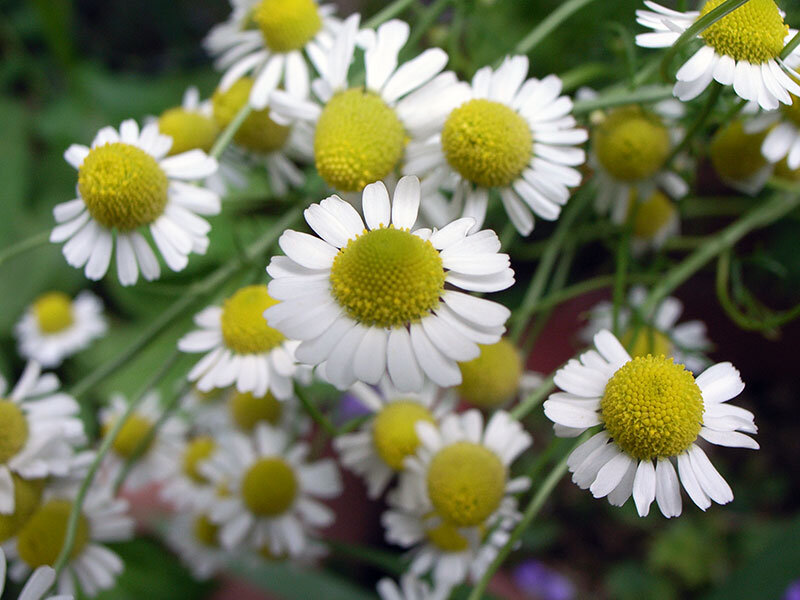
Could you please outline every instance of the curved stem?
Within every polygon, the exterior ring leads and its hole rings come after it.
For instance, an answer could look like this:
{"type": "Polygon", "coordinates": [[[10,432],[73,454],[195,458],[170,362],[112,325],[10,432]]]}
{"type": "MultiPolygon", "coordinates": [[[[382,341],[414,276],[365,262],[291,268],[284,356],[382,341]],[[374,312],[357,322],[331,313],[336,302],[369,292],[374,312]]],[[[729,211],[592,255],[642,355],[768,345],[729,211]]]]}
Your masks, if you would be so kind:
{"type": "Polygon", "coordinates": [[[312,400],[308,396],[305,391],[297,382],[295,385],[295,393],[306,411],[309,415],[326,433],[332,437],[336,436],[338,431],[334,424],[323,414],[312,400]]]}
{"type": "Polygon", "coordinates": [[[800,31],[793,36],[793,38],[786,45],[779,55],[781,59],[786,59],[800,44],[800,31]]]}
{"type": "Polygon", "coordinates": [[[229,144],[240,127],[253,110],[248,101],[238,112],[234,118],[223,131],[216,140],[209,154],[214,158],[218,158],[229,144]]]}
{"type": "Polygon", "coordinates": [[[410,36],[405,46],[407,48],[415,48],[421,39],[436,22],[447,7],[453,0],[434,0],[425,10],[413,28],[410,36]]]}
{"type": "Polygon", "coordinates": [[[401,13],[413,4],[414,4],[415,0],[396,0],[374,15],[363,23],[361,27],[370,29],[378,27],[381,24],[393,18],[401,13]]]}
{"type": "Polygon", "coordinates": [[[720,97],[722,90],[722,85],[714,81],[712,84],[712,89],[703,108],[697,118],[692,124],[686,132],[681,142],[674,147],[664,162],[665,166],[671,164],[675,157],[687,148],[693,138],[703,127],[712,113],[720,97]]]}
{"type": "Polygon", "coordinates": [[[585,6],[594,1],[592,0],[568,0],[560,5],[557,9],[553,11],[516,45],[513,52],[516,54],[528,54],[540,42],[557,28],[567,19],[585,6]]]}
{"type": "Polygon", "coordinates": [[[547,378],[531,393],[526,398],[510,411],[511,416],[518,420],[522,419],[530,413],[535,408],[540,405],[555,387],[554,380],[555,372],[547,378]]]}
{"type": "Polygon", "coordinates": [[[639,208],[639,203],[637,198],[631,208],[621,237],[617,246],[616,261],[616,267],[613,291],[612,318],[612,331],[615,335],[619,335],[619,320],[620,310],[624,301],[627,274],[630,257],[630,242],[632,235],[635,221],[639,208]]]}
{"type": "Polygon", "coordinates": [[[46,231],[34,235],[20,241],[0,251],[0,266],[7,261],[21,254],[30,250],[46,244],[49,240],[50,231],[46,231]]]}

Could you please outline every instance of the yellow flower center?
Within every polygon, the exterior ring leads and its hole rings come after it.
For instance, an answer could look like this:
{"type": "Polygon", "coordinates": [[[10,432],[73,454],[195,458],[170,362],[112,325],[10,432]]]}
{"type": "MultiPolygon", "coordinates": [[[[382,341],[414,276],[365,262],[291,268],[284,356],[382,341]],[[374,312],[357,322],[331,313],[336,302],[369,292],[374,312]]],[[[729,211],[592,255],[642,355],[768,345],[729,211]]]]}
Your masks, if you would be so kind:
{"type": "Polygon", "coordinates": [[[635,357],[619,369],[608,382],[601,403],[601,413],[606,429],[616,444],[625,452],[636,459],[645,460],[675,456],[688,449],[696,439],[701,428],[704,409],[702,395],[691,372],[687,371],[683,365],[674,363],[671,357],[647,355],[635,357]]]}
{"type": "MultiPolygon", "coordinates": [[[[141,445],[145,443],[153,427],[153,423],[150,419],[135,413],[128,417],[122,426],[112,445],[114,452],[120,457],[126,459],[131,458],[141,445]]],[[[104,434],[106,434],[115,426],[115,420],[107,424],[105,428],[104,434]]],[[[152,439],[147,441],[145,446],[141,449],[144,454],[149,450],[153,440],[152,439]]]]}
{"type": "Polygon", "coordinates": [[[672,343],[667,335],[652,327],[639,327],[638,331],[632,328],[625,331],[619,339],[632,357],[644,357],[650,354],[657,356],[671,356],[673,351],[672,343]],[[636,331],[636,336],[634,340],[634,331],[636,331]]]}
{"type": "Polygon", "coordinates": [[[431,423],[435,422],[429,410],[420,404],[412,401],[397,401],[388,404],[378,413],[373,423],[372,432],[373,443],[377,452],[386,464],[396,471],[402,471],[404,458],[415,453],[419,444],[415,428],[416,423],[422,421],[431,423]]]}
{"type": "MultiPolygon", "coordinates": [[[[730,56],[737,61],[743,60],[753,64],[761,64],[779,56],[784,46],[784,40],[789,31],[774,0],[750,0],[703,31],[701,36],[708,45],[714,48],[717,54],[730,56]]],[[[701,17],[722,4],[724,0],[708,0],[700,12],[701,17]]]]}
{"type": "Polygon", "coordinates": [[[26,524],[33,513],[40,505],[46,479],[26,480],[13,473],[11,475],[13,481],[15,510],[10,514],[0,514],[0,544],[16,535],[22,527],[26,524]]]}
{"type": "Polygon", "coordinates": [[[197,542],[206,547],[213,548],[219,547],[218,532],[220,528],[205,515],[201,514],[194,518],[192,525],[192,532],[194,537],[197,542]]]}
{"type": "Polygon", "coordinates": [[[298,490],[298,482],[292,469],[282,458],[262,458],[253,464],[244,475],[241,487],[241,492],[244,503],[251,512],[259,516],[273,517],[282,514],[292,505],[298,490]]]}
{"type": "Polygon", "coordinates": [[[169,136],[174,140],[168,155],[176,155],[194,149],[199,149],[209,152],[218,134],[218,127],[214,119],[197,111],[187,110],[181,107],[177,107],[165,111],[158,120],[158,126],[161,133],[169,136]]]}
{"type": "Polygon", "coordinates": [[[593,133],[593,147],[598,160],[605,170],[615,179],[631,182],[650,178],[662,169],[670,151],[670,139],[668,130],[659,117],[635,105],[614,110],[597,126],[593,133]]]}
{"type": "Polygon", "coordinates": [[[162,214],[167,203],[168,178],[155,159],[143,150],[130,144],[115,142],[93,148],[83,161],[78,174],[78,189],[92,217],[105,228],[115,228],[121,231],[129,231],[150,224],[162,214]]]}
{"type": "MultiPolygon", "coordinates": [[[[270,118],[269,108],[251,111],[239,128],[234,136],[234,141],[240,146],[249,151],[266,154],[281,149],[285,144],[289,136],[290,128],[276,123],[270,118]]],[[[248,77],[243,77],[238,80],[226,91],[216,90],[212,97],[213,114],[220,128],[225,128],[231,123],[243,106],[247,103],[254,80],[248,77]]]]}
{"type": "Polygon", "coordinates": [[[392,172],[402,157],[406,140],[406,134],[396,113],[375,93],[355,88],[335,94],[326,104],[318,120],[314,140],[315,163],[320,176],[333,188],[343,191],[360,191],[369,183],[381,180],[392,172]]]}
{"type": "Polygon", "coordinates": [[[452,524],[446,522],[442,522],[436,527],[429,529],[425,532],[429,542],[442,551],[452,553],[463,552],[469,548],[469,540],[459,532],[457,527],[452,524]]]}
{"type": "Polygon", "coordinates": [[[792,103],[791,105],[780,104],[780,108],[784,116],[792,122],[796,127],[800,128],[800,100],[797,96],[791,95],[792,103]]]}
{"type": "Polygon", "coordinates": [[[268,48],[276,52],[287,52],[303,48],[317,33],[322,28],[322,20],[318,12],[316,3],[312,0],[262,0],[253,10],[252,15],[253,19],[261,31],[268,48]]]}
{"type": "Polygon", "coordinates": [[[504,496],[507,474],[505,466],[494,453],[481,445],[469,442],[458,442],[443,449],[434,456],[430,464],[427,476],[427,486],[430,499],[437,512],[445,521],[460,527],[480,525],[497,510],[504,496]]]}
{"type": "MultiPolygon", "coordinates": [[[[646,240],[651,240],[665,227],[673,220],[677,212],[675,205],[667,195],[656,189],[646,200],[638,203],[634,223],[634,233],[635,237],[646,240]]],[[[632,193],[629,203],[629,213],[637,202],[636,193],[632,193]]]]}
{"type": "Polygon", "coordinates": [[[352,318],[367,326],[376,326],[388,328],[404,326],[408,323],[418,321],[439,305],[440,296],[444,288],[445,273],[440,255],[429,241],[425,241],[405,230],[396,229],[392,226],[366,232],[348,243],[335,257],[330,276],[332,295],[352,318]]]}
{"type": "Polygon", "coordinates": [[[744,131],[743,124],[741,120],[733,122],[717,131],[711,140],[709,153],[712,164],[717,173],[724,179],[729,179],[735,181],[747,180],[757,174],[767,163],[761,152],[762,143],[768,132],[764,131],[759,133],[749,134],[744,131]]]}
{"type": "Polygon", "coordinates": [[[519,177],[531,160],[533,137],[528,123],[515,111],[502,103],[481,99],[473,99],[452,111],[445,123],[441,138],[443,151],[450,165],[466,179],[482,187],[507,186],[519,177]]]}
{"type": "Polygon", "coordinates": [[[199,436],[190,441],[185,448],[183,456],[183,473],[193,481],[199,484],[203,484],[208,482],[207,478],[197,470],[200,464],[211,456],[216,449],[216,445],[212,437],[208,436],[199,436]]]}
{"type": "Polygon", "coordinates": [[[0,464],[3,464],[15,456],[24,446],[28,440],[29,432],[27,420],[24,414],[17,404],[10,400],[0,399],[0,464]]]}
{"type": "Polygon", "coordinates": [[[231,396],[228,407],[233,420],[239,428],[247,432],[251,431],[257,424],[263,422],[273,425],[277,425],[282,415],[284,405],[268,392],[265,396],[257,397],[250,392],[244,393],[237,392],[231,396]]]}
{"type": "Polygon", "coordinates": [[[504,404],[516,396],[523,369],[522,361],[516,348],[511,342],[503,338],[497,343],[490,345],[480,345],[480,355],[471,361],[459,363],[462,376],[462,382],[458,389],[460,396],[469,403],[484,408],[492,408],[504,404]]]}
{"type": "Polygon", "coordinates": [[[225,301],[221,318],[221,326],[223,338],[227,347],[239,354],[265,353],[283,343],[285,338],[280,332],[269,326],[263,315],[264,311],[279,302],[269,296],[266,285],[253,285],[242,288],[225,301]]]}
{"type": "Polygon", "coordinates": [[[61,292],[54,291],[46,293],[37,298],[33,304],[33,313],[36,319],[39,328],[43,333],[52,334],[60,332],[70,327],[74,322],[74,317],[72,309],[72,302],[69,296],[61,292]]]}
{"type": "MultiPolygon", "coordinates": [[[[54,499],[48,501],[36,510],[20,531],[17,540],[17,549],[20,557],[31,569],[46,565],[52,567],[55,563],[65,540],[68,520],[72,509],[72,503],[66,500],[54,499]]],[[[74,559],[80,555],[90,540],[90,528],[87,520],[82,513],[79,518],[72,550],[70,554],[70,559],[74,559]]]]}

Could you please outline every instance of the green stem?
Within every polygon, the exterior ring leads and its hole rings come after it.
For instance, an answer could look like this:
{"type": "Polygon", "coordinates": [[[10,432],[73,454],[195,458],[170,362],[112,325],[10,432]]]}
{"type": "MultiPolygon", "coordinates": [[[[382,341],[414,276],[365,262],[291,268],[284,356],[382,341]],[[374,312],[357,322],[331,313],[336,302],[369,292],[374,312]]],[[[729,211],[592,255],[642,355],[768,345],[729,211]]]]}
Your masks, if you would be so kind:
{"type": "Polygon", "coordinates": [[[209,154],[215,158],[219,158],[222,153],[231,141],[242,124],[251,113],[252,108],[248,102],[240,109],[234,118],[223,131],[216,140],[209,154]]]}
{"type": "Polygon", "coordinates": [[[694,137],[703,127],[712,113],[718,102],[723,88],[722,85],[716,82],[712,82],[712,89],[703,108],[695,120],[686,132],[681,142],[674,147],[663,164],[667,165],[671,164],[675,157],[685,150],[689,145],[694,137]]]}
{"type": "MultiPolygon", "coordinates": [[[[575,247],[572,243],[563,253],[554,273],[551,284],[548,290],[548,295],[552,294],[562,289],[566,283],[575,254],[575,247]]],[[[523,356],[528,355],[538,339],[547,323],[552,313],[553,307],[548,309],[542,310],[542,314],[538,317],[526,336],[523,349],[523,356]]]]}
{"type": "Polygon", "coordinates": [[[377,27],[381,24],[397,16],[413,4],[414,4],[415,0],[396,0],[361,24],[362,28],[373,29],[377,27]]]}
{"type": "Polygon", "coordinates": [[[415,48],[421,39],[436,22],[447,7],[453,0],[436,0],[427,7],[413,28],[410,36],[405,46],[407,48],[415,48]]]}
{"type": "Polygon", "coordinates": [[[753,200],[749,198],[715,197],[708,198],[692,198],[681,201],[680,206],[681,217],[688,218],[731,216],[738,216],[753,207],[753,200]]]}
{"type": "Polygon", "coordinates": [[[514,54],[527,54],[533,50],[536,46],[540,42],[557,28],[566,20],[571,16],[593,1],[594,0],[568,0],[560,5],[557,9],[552,12],[515,46],[514,50],[514,54]]]}
{"type": "Polygon", "coordinates": [[[50,231],[41,232],[20,241],[15,244],[0,251],[0,265],[13,258],[30,250],[46,244],[49,240],[50,231]]]}
{"type": "Polygon", "coordinates": [[[575,101],[573,109],[573,114],[578,115],[590,113],[596,110],[631,104],[644,104],[657,102],[673,97],[672,88],[668,86],[649,86],[640,88],[634,91],[622,90],[616,90],[589,100],[575,101]]]}
{"type": "Polygon", "coordinates": [[[295,385],[295,392],[304,408],[309,415],[329,436],[334,437],[338,434],[337,428],[319,409],[316,405],[308,396],[305,390],[297,383],[295,385]]]}
{"type": "Polygon", "coordinates": [[[639,206],[638,202],[635,202],[633,207],[630,211],[622,234],[617,247],[616,260],[616,267],[613,290],[612,319],[612,330],[615,335],[619,335],[619,317],[621,308],[625,298],[625,292],[627,272],[630,259],[630,243],[639,206]]]}
{"type": "Polygon", "coordinates": [[[568,92],[576,89],[583,85],[585,85],[594,80],[611,74],[613,70],[607,63],[593,62],[595,63],[586,63],[572,69],[564,73],[560,76],[564,92],[568,92]]]}
{"type": "Polygon", "coordinates": [[[532,392],[526,398],[510,411],[511,416],[518,420],[522,419],[530,413],[535,408],[540,405],[555,387],[553,380],[555,372],[547,378],[532,392]]]}
{"type": "MultiPolygon", "coordinates": [[[[570,242],[576,246],[580,246],[584,244],[616,235],[620,230],[620,226],[607,222],[600,222],[598,223],[593,223],[578,227],[574,227],[570,233],[570,242]]],[[[550,238],[526,244],[515,249],[514,254],[514,260],[531,260],[538,259],[545,251],[549,245],[550,238]]]]}
{"type": "Polygon", "coordinates": [[[779,55],[781,59],[786,59],[800,44],[800,32],[799,32],[793,36],[793,38],[787,44],[784,48],[779,55]]]}

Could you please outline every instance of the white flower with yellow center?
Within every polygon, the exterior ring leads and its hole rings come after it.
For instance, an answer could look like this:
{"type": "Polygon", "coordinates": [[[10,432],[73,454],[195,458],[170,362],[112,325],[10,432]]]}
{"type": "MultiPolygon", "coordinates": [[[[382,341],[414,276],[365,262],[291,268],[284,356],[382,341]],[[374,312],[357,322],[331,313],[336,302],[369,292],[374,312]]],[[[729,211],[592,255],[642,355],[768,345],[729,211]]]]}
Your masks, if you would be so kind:
{"type": "Polygon", "coordinates": [[[365,187],[362,201],[366,225],[354,207],[335,195],[305,210],[306,221],[320,237],[289,230],[278,241],[286,257],[274,257],[266,270],[273,278],[269,285],[270,293],[282,302],[266,310],[265,316],[279,331],[302,342],[297,350],[297,359],[311,365],[323,364],[324,377],[340,389],[346,389],[358,380],[375,385],[388,373],[393,386],[401,392],[421,392],[426,376],[443,388],[462,382],[457,362],[473,359],[480,353],[476,342],[487,343],[500,339],[510,312],[502,305],[452,289],[480,292],[501,291],[514,283],[508,255],[498,253],[501,245],[495,233],[487,229],[469,235],[474,219],[460,219],[439,230],[414,229],[421,195],[417,177],[404,177],[398,182],[392,202],[382,182],[365,187]]]}
{"type": "Polygon", "coordinates": [[[477,229],[484,221],[491,189],[497,190],[508,217],[521,235],[528,235],[534,228],[533,213],[546,220],[555,220],[570,196],[569,187],[580,185],[581,175],[575,168],[585,161],[585,151],[574,146],[586,142],[587,131],[575,127],[576,121],[570,114],[573,105],[571,99],[561,95],[562,81],[553,74],[543,79],[527,79],[528,59],[524,56],[508,57],[496,71],[486,66],[477,72],[467,93],[447,115],[443,125],[432,138],[409,144],[404,173],[427,173],[423,185],[427,195],[443,186],[454,186],[451,210],[475,219],[477,229]]]}
{"type": "Polygon", "coordinates": [[[145,279],[154,280],[161,274],[158,260],[141,231],[148,230],[168,267],[178,272],[187,266],[189,253],[204,254],[207,248],[210,225],[200,215],[215,215],[221,210],[218,194],[188,182],[204,179],[217,171],[217,161],[199,149],[168,157],[173,138],[160,134],[158,123],[150,123],[141,130],[134,120],[125,120],[118,131],[111,126],[98,131],[91,148],[73,143],[64,154],[66,161],[78,170],[77,198],[55,206],[54,215],[57,224],[49,236],[52,243],[66,242],[62,251],[69,265],[78,268],[85,267],[86,278],[98,280],[107,273],[116,237],[116,265],[120,284],[129,285],[136,283],[140,269],[145,279]]]}
{"type": "Polygon", "coordinates": [[[450,594],[451,588],[448,586],[439,586],[433,590],[427,583],[422,581],[412,573],[406,573],[399,579],[399,585],[393,580],[388,578],[384,578],[379,581],[377,585],[377,590],[381,600],[446,600],[450,594]]]}
{"type": "Polygon", "coordinates": [[[166,537],[167,544],[179,557],[182,563],[190,570],[194,577],[200,580],[206,580],[214,576],[240,555],[236,549],[225,549],[220,545],[219,536],[219,526],[212,522],[204,512],[183,512],[179,513],[170,521],[166,537]]]}
{"type": "Polygon", "coordinates": [[[301,100],[309,97],[310,75],[306,57],[316,64],[327,57],[334,34],[341,24],[333,15],[336,8],[331,4],[319,6],[315,0],[232,0],[233,12],[228,20],[212,29],[205,41],[206,50],[215,57],[215,67],[226,70],[219,85],[225,91],[243,76],[250,74],[255,82],[249,95],[250,104],[258,110],[266,107],[273,91],[281,87],[291,96],[301,100]]]}
{"type": "Polygon", "coordinates": [[[307,462],[309,447],[303,443],[291,444],[288,433],[260,423],[250,437],[236,432],[220,441],[221,450],[199,466],[200,471],[218,486],[224,486],[229,494],[217,498],[209,513],[211,520],[219,525],[219,539],[224,548],[238,548],[244,546],[258,550],[268,549],[273,556],[296,556],[302,554],[308,543],[308,536],[315,528],[328,526],[335,520],[333,511],[317,500],[334,498],[341,493],[342,485],[335,462],[328,458],[312,463],[307,462]]]}
{"type": "Polygon", "coordinates": [[[639,256],[650,250],[657,250],[663,247],[666,241],[680,234],[680,215],[676,203],[668,196],[660,190],[655,190],[648,197],[641,201],[632,198],[629,203],[629,211],[634,210],[634,203],[639,204],[635,208],[636,212],[633,218],[631,249],[634,255],[639,256]]]}
{"type": "Polygon", "coordinates": [[[15,480],[37,480],[52,476],[66,476],[71,468],[75,446],[85,442],[83,423],[79,417],[79,406],[71,396],[58,391],[60,380],[53,374],[42,374],[38,363],[29,362],[18,382],[8,395],[6,382],[0,375],[0,515],[15,514],[17,493],[15,480]]]}
{"type": "MultiPolygon", "coordinates": [[[[681,101],[689,101],[700,95],[713,80],[725,86],[733,86],[735,92],[743,99],[757,103],[766,110],[776,109],[780,103],[791,104],[790,93],[800,96],[800,86],[791,78],[798,76],[794,70],[800,62],[800,48],[794,50],[785,61],[779,57],[785,45],[797,32],[785,24],[783,14],[773,0],[750,0],[713,24],[698,36],[704,44],[677,72],[674,93],[681,101]]],[[[677,12],[650,1],[643,2],[650,10],[636,10],[637,23],[655,31],[638,35],[636,41],[639,46],[650,48],[670,47],[696,20],[722,4],[724,0],[707,0],[700,11],[677,12]]]]}
{"type": "MultiPolygon", "coordinates": [[[[126,541],[133,536],[134,521],[127,513],[129,504],[124,499],[114,498],[108,488],[101,486],[91,486],[81,508],[72,550],[64,569],[58,577],[57,586],[60,595],[78,596],[78,585],[84,596],[93,597],[103,590],[113,587],[117,576],[123,571],[124,565],[119,556],[101,543],[126,541]]],[[[67,525],[77,492],[77,486],[64,487],[60,486],[46,494],[44,500],[20,531],[15,539],[5,545],[5,550],[12,562],[10,573],[12,579],[19,581],[28,577],[32,570],[54,566],[66,537],[67,525]]]]}
{"type": "Polygon", "coordinates": [[[315,59],[315,65],[321,76],[312,86],[317,101],[301,101],[281,90],[273,92],[271,104],[280,118],[314,124],[313,156],[318,173],[329,186],[341,192],[361,192],[367,184],[392,176],[403,159],[408,140],[425,139],[436,131],[460,93],[452,73],[439,74],[447,62],[447,54],[439,48],[428,49],[418,56],[398,66],[398,55],[409,37],[409,25],[395,19],[382,25],[374,32],[366,29],[359,37],[364,46],[365,84],[355,84],[347,74],[354,56],[360,15],[353,15],[343,24],[331,50],[315,59]]]}
{"type": "Polygon", "coordinates": [[[452,391],[444,391],[428,383],[419,394],[398,392],[388,380],[383,380],[377,390],[362,383],[356,383],[349,392],[374,415],[356,432],[334,438],[334,446],[339,454],[342,465],[363,477],[367,486],[369,497],[374,499],[381,495],[395,475],[403,470],[405,457],[415,454],[420,443],[415,428],[416,423],[423,421],[435,424],[445,415],[452,411],[455,403],[455,397],[452,391]]]}
{"type": "Polygon", "coordinates": [[[196,387],[203,392],[236,384],[236,389],[241,392],[250,392],[261,398],[269,392],[281,400],[288,399],[293,392],[293,377],[297,371],[294,353],[298,343],[288,339],[264,317],[265,310],[279,303],[269,295],[266,285],[251,285],[240,289],[225,301],[222,307],[214,306],[206,308],[195,316],[195,323],[202,329],[187,334],[178,341],[178,348],[183,352],[207,354],[189,371],[188,380],[197,382],[196,387]]]}
{"type": "Polygon", "coordinates": [[[756,117],[745,125],[745,130],[749,133],[767,132],[761,148],[764,157],[773,164],[785,161],[789,171],[800,169],[800,97],[792,95],[792,103],[788,105],[782,105],[779,110],[766,112],[756,117]]]}
{"type": "Polygon", "coordinates": [[[640,516],[646,516],[654,499],[665,517],[680,516],[682,508],[680,482],[696,505],[705,510],[714,502],[725,504],[733,499],[732,491],[698,444],[699,438],[716,445],[757,449],[758,443],[743,433],[757,432],[752,412],[726,403],[745,388],[738,371],[729,363],[714,364],[696,378],[681,364],[662,354],[631,357],[616,338],[606,329],[594,336],[596,350],[590,350],[570,361],[555,374],[555,384],[565,391],[552,394],[544,404],[545,415],[562,429],[555,429],[558,435],[573,436],[600,424],[604,428],[573,451],[567,463],[577,486],[590,490],[595,498],[607,497],[611,505],[622,506],[632,494],[640,516]]]}
{"type": "MultiPolygon", "coordinates": [[[[18,596],[17,600],[42,600],[48,592],[55,581],[56,576],[53,568],[47,566],[43,566],[36,569],[30,576],[28,580],[18,596]]],[[[6,577],[6,559],[5,552],[0,547],[0,595],[1,597],[5,587],[6,577]]],[[[46,600],[73,600],[75,596],[67,594],[61,595],[47,596],[46,600]]]]}
{"type": "Polygon", "coordinates": [[[41,295],[29,306],[21,320],[16,324],[15,329],[20,354],[27,359],[36,361],[47,369],[59,366],[64,359],[87,347],[92,341],[105,334],[107,327],[102,302],[90,292],[82,291],[74,300],[63,292],[51,291],[41,295]]]}
{"type": "Polygon", "coordinates": [[[496,555],[497,550],[508,540],[508,531],[519,518],[513,494],[526,490],[530,483],[527,477],[510,478],[510,465],[531,443],[531,437],[506,411],[495,412],[485,428],[480,411],[471,410],[460,415],[452,414],[444,418],[439,429],[429,422],[419,422],[416,427],[421,444],[415,456],[407,457],[398,488],[388,497],[392,509],[382,516],[387,540],[404,547],[416,546],[410,571],[419,576],[431,571],[437,584],[455,585],[469,578],[477,580],[496,555]]]}
{"type": "Polygon", "coordinates": [[[773,172],[774,167],[765,157],[762,150],[767,130],[751,131],[747,123],[737,119],[722,126],[716,131],[709,145],[709,156],[713,167],[720,180],[732,188],[752,196],[758,195],[773,172]]]}
{"type": "Polygon", "coordinates": [[[178,510],[182,511],[189,510],[200,511],[208,509],[214,500],[218,491],[212,483],[199,469],[200,464],[210,458],[218,449],[218,444],[214,436],[203,434],[198,434],[187,438],[169,448],[172,452],[164,458],[170,462],[168,467],[165,463],[163,470],[164,474],[160,494],[163,499],[170,503],[178,510]]]}
{"type": "MultiPolygon", "coordinates": [[[[161,420],[163,411],[159,394],[151,391],[143,400],[133,413],[126,419],[105,458],[102,470],[103,481],[114,481],[128,461],[136,460],[125,480],[125,490],[136,490],[150,483],[163,481],[172,474],[172,457],[182,445],[187,426],[179,417],[169,416],[154,429],[157,423],[161,420]]],[[[128,401],[120,394],[112,396],[109,406],[100,410],[100,423],[105,436],[114,427],[127,409],[128,401]]]]}

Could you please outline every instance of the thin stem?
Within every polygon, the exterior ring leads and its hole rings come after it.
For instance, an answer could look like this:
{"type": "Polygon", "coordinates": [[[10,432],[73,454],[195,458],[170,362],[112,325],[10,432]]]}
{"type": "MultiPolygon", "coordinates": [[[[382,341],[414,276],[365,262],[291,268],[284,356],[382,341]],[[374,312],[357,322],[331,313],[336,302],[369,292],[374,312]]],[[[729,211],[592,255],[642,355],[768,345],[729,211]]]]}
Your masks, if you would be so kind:
{"type": "Polygon", "coordinates": [[[397,16],[413,4],[414,4],[415,0],[396,0],[374,15],[363,23],[361,27],[368,29],[373,29],[377,27],[381,24],[397,16]]]}
{"type": "Polygon", "coordinates": [[[50,231],[41,232],[20,241],[15,244],[0,251],[0,266],[9,260],[17,256],[30,250],[46,244],[49,240],[50,231]]]}
{"type": "Polygon", "coordinates": [[[613,69],[606,63],[595,62],[593,63],[586,63],[576,67],[564,73],[560,76],[562,83],[562,88],[565,93],[587,84],[594,80],[611,74],[613,69]]]}
{"type": "Polygon", "coordinates": [[[526,398],[510,411],[511,416],[518,420],[522,419],[530,413],[535,408],[544,401],[544,400],[555,387],[554,380],[554,373],[547,378],[532,392],[526,398]]]}
{"type": "Polygon", "coordinates": [[[515,54],[528,54],[532,50],[546,37],[556,29],[566,20],[585,6],[591,3],[594,0],[567,0],[552,12],[515,46],[514,51],[515,54]]]}
{"type": "Polygon", "coordinates": [[[297,383],[295,385],[295,392],[304,408],[311,418],[331,437],[335,437],[338,433],[336,426],[324,415],[310,398],[304,389],[297,383]]]}
{"type": "Polygon", "coordinates": [[[640,88],[634,91],[624,90],[616,90],[589,100],[582,100],[574,102],[573,114],[578,115],[590,113],[595,110],[630,104],[644,104],[657,102],[673,97],[672,88],[669,86],[649,86],[640,88]]]}
{"type": "Polygon", "coordinates": [[[407,48],[416,48],[416,46],[422,38],[435,23],[447,7],[453,0],[436,0],[426,8],[414,27],[406,45],[407,48]]]}
{"type": "Polygon", "coordinates": [[[782,59],[786,59],[800,44],[800,32],[797,32],[793,37],[786,45],[781,52],[779,56],[782,59]]]}
{"type": "MultiPolygon", "coordinates": [[[[551,284],[548,290],[548,295],[562,289],[566,283],[575,254],[575,246],[573,242],[563,253],[554,273],[551,284]]],[[[542,313],[536,320],[534,324],[530,329],[526,337],[523,347],[523,355],[527,356],[535,345],[536,341],[541,334],[550,318],[552,312],[552,308],[541,311],[542,313]]]]}
{"type": "Polygon", "coordinates": [[[218,158],[232,140],[234,136],[242,124],[251,113],[252,108],[248,102],[240,109],[234,118],[223,131],[216,140],[210,152],[211,157],[218,158]]]}
{"type": "Polygon", "coordinates": [[[616,260],[616,267],[613,292],[612,317],[612,331],[616,336],[619,332],[619,317],[622,304],[624,302],[627,272],[630,259],[630,243],[639,206],[638,201],[635,201],[633,206],[629,213],[625,226],[617,247],[616,260]]]}
{"type": "Polygon", "coordinates": [[[712,113],[718,102],[722,91],[722,86],[716,82],[712,82],[712,89],[703,108],[695,120],[686,132],[681,142],[674,147],[663,164],[670,165],[674,158],[688,147],[694,137],[703,127],[712,113]]]}
{"type": "MultiPolygon", "coordinates": [[[[616,235],[621,230],[619,226],[609,222],[601,222],[599,223],[592,223],[578,227],[574,227],[570,233],[570,241],[573,245],[580,246],[586,243],[616,235]]],[[[514,250],[514,260],[529,260],[538,259],[545,251],[549,245],[550,239],[544,239],[521,246],[514,250]]]]}

